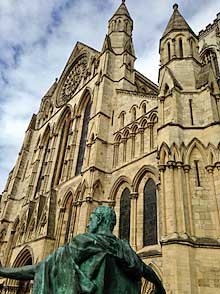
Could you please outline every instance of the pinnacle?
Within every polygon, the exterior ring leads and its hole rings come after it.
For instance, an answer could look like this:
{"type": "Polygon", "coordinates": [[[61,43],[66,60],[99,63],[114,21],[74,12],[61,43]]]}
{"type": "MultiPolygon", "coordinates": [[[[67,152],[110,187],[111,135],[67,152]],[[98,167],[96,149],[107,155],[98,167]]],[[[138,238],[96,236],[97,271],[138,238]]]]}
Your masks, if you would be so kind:
{"type": "Polygon", "coordinates": [[[178,4],[176,2],[173,6],[173,9],[176,10],[178,9],[178,4]]]}
{"type": "Polygon", "coordinates": [[[125,15],[131,19],[131,18],[125,3],[125,0],[122,0],[122,3],[121,4],[113,16],[114,17],[116,15],[125,15]]]}
{"type": "Polygon", "coordinates": [[[180,13],[178,9],[178,4],[174,4],[173,7],[174,10],[172,15],[164,32],[163,37],[172,31],[179,31],[177,30],[183,31],[184,29],[184,31],[188,30],[189,31],[195,35],[194,33],[184,18],[180,13]]]}

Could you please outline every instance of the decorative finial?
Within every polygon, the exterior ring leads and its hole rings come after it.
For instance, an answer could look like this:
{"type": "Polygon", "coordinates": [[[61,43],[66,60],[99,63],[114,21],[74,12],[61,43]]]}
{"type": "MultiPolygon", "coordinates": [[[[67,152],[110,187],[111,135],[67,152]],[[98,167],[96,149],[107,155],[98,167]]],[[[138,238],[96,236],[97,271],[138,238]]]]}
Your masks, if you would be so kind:
{"type": "Polygon", "coordinates": [[[122,3],[125,3],[126,0],[122,0],[122,3]]]}
{"type": "Polygon", "coordinates": [[[176,2],[173,6],[173,9],[176,10],[178,9],[178,4],[176,2]]]}

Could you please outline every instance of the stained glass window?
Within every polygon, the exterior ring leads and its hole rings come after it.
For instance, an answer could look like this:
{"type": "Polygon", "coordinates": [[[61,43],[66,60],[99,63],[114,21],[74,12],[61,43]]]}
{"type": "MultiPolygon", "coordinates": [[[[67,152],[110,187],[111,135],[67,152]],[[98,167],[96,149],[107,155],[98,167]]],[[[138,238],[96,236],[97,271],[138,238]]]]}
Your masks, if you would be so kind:
{"type": "Polygon", "coordinates": [[[122,193],[120,203],[120,214],[119,233],[119,238],[129,241],[130,237],[130,213],[131,207],[130,192],[128,188],[125,188],[122,193]]]}
{"type": "Polygon", "coordinates": [[[157,244],[157,213],[156,192],[156,186],[153,180],[149,179],[145,185],[144,190],[144,221],[143,240],[144,246],[150,245],[157,244]]]}

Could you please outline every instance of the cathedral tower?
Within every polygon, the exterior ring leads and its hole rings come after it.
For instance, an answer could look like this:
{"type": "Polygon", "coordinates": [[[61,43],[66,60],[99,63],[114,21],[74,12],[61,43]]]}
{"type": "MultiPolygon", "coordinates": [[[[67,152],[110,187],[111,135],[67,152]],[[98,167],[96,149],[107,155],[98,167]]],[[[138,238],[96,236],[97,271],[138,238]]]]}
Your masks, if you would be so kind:
{"type": "MultiPolygon", "coordinates": [[[[219,76],[218,34],[219,20],[197,36],[180,13],[176,3],[173,7],[173,13],[160,41],[160,51],[159,87],[135,69],[135,52],[132,39],[133,22],[124,0],[108,22],[107,33],[100,52],[80,42],[77,42],[59,78],[55,81],[41,100],[38,112],[33,115],[26,132],[23,144],[16,163],[9,176],[1,201],[0,224],[0,246],[1,262],[3,266],[20,266],[37,263],[50,253],[70,240],[74,235],[85,232],[91,211],[99,205],[113,206],[117,216],[117,223],[114,232],[119,238],[127,240],[145,263],[151,266],[161,279],[168,294],[180,294],[219,293],[220,285],[219,265],[220,261],[220,139],[220,96],[218,84],[219,76]],[[212,45],[213,33],[217,37],[212,45]]],[[[19,283],[9,280],[0,280],[0,286],[7,293],[30,291],[30,284],[26,282],[19,283]]],[[[152,283],[144,282],[141,294],[150,294],[153,290],[152,283]]]]}
{"type": "Polygon", "coordinates": [[[220,195],[218,175],[219,171],[219,138],[216,134],[220,132],[219,101],[219,90],[212,66],[209,64],[203,65],[199,53],[198,38],[179,12],[177,3],[175,4],[173,13],[160,41],[160,49],[161,65],[159,73],[159,100],[158,109],[159,113],[158,134],[158,142],[159,166],[161,182],[161,196],[163,200],[163,233],[162,241],[164,253],[164,270],[168,272],[169,262],[173,262],[172,275],[166,277],[168,288],[173,288],[175,293],[197,293],[198,286],[192,278],[200,280],[199,271],[211,262],[202,256],[206,251],[207,256],[215,253],[215,258],[219,260],[220,256],[219,249],[214,253],[214,248],[219,247],[220,227],[219,203],[220,195]],[[178,279],[178,270],[186,273],[184,287],[181,285],[182,281],[178,279]],[[210,249],[205,250],[208,243],[210,249]],[[171,254],[173,258],[167,258],[171,254]],[[195,258],[194,263],[191,256],[195,258]]]}

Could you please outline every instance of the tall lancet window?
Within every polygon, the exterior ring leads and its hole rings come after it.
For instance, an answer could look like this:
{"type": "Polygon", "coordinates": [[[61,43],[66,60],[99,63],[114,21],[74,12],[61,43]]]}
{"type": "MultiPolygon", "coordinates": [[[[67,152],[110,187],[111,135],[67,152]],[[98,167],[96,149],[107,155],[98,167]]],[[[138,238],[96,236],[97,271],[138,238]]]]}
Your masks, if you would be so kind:
{"type": "Polygon", "coordinates": [[[42,142],[43,146],[42,151],[42,158],[39,175],[38,178],[35,193],[35,197],[37,193],[41,191],[44,185],[45,173],[47,165],[48,158],[49,154],[48,155],[50,140],[50,131],[48,127],[47,130],[45,134],[44,138],[42,142]]]}
{"type": "Polygon", "coordinates": [[[89,121],[90,117],[91,107],[92,103],[91,100],[89,100],[86,106],[85,112],[84,114],[82,130],[80,142],[79,148],[78,159],[77,157],[76,173],[74,174],[79,175],[82,169],[85,152],[86,144],[88,129],[89,121]]]}
{"type": "Polygon", "coordinates": [[[144,220],[143,241],[143,245],[145,246],[150,245],[157,244],[157,213],[156,192],[156,187],[155,182],[151,179],[149,179],[145,185],[144,190],[144,220]]]}
{"type": "Polygon", "coordinates": [[[125,188],[122,193],[120,201],[120,213],[119,232],[119,237],[122,239],[129,241],[130,237],[130,213],[131,207],[130,192],[128,188],[125,188]]]}
{"type": "Polygon", "coordinates": [[[54,173],[53,181],[52,185],[58,185],[61,179],[64,164],[64,160],[66,152],[68,140],[68,138],[70,131],[70,112],[68,112],[65,116],[65,117],[61,125],[59,133],[59,143],[57,156],[54,173]]]}

